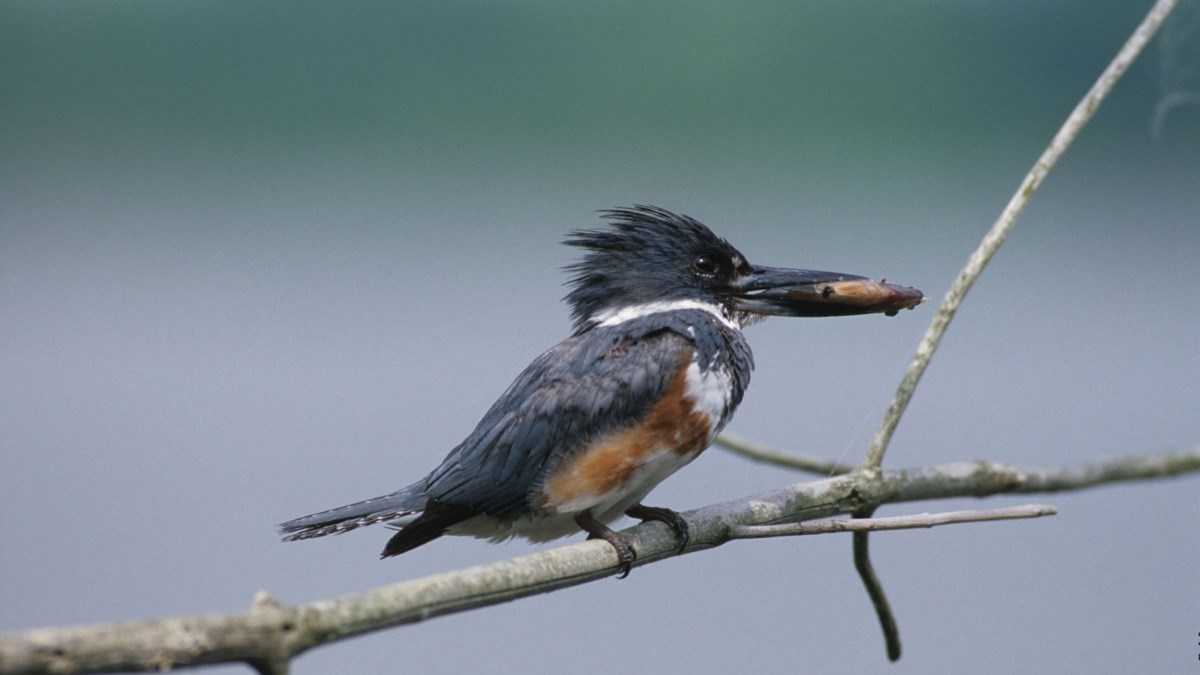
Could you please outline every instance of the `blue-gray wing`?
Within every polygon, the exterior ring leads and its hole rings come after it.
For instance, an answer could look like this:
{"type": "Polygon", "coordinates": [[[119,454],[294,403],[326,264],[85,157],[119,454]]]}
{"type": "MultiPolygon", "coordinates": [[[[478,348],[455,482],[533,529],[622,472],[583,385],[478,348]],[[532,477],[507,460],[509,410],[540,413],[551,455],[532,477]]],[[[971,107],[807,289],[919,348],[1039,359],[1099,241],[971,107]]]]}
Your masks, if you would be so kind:
{"type": "Polygon", "coordinates": [[[500,516],[529,507],[543,476],[554,462],[611,433],[635,425],[665,393],[672,375],[693,358],[694,344],[680,332],[662,324],[648,325],[635,332],[625,323],[619,327],[599,327],[558,344],[532,362],[487,413],[473,432],[428,478],[427,496],[441,503],[467,507],[479,513],[500,516]]]}

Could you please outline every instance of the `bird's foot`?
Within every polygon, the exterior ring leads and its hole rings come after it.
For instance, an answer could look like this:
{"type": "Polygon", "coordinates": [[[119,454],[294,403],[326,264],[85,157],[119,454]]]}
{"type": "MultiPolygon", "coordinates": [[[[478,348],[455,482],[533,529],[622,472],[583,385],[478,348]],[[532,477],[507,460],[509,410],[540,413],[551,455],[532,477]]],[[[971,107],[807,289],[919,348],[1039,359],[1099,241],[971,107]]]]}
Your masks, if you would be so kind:
{"type": "Polygon", "coordinates": [[[646,506],[641,504],[636,504],[626,511],[624,515],[644,521],[657,521],[668,525],[674,532],[679,543],[679,552],[682,553],[686,549],[690,538],[689,527],[686,521],[679,513],[667,508],[646,506]]]}
{"type": "Polygon", "coordinates": [[[574,518],[576,522],[588,535],[588,539],[601,539],[609,543],[615,550],[618,557],[618,566],[622,573],[616,578],[621,579],[627,577],[636,558],[636,554],[632,547],[626,539],[610,528],[596,520],[589,511],[584,511],[574,518]]]}

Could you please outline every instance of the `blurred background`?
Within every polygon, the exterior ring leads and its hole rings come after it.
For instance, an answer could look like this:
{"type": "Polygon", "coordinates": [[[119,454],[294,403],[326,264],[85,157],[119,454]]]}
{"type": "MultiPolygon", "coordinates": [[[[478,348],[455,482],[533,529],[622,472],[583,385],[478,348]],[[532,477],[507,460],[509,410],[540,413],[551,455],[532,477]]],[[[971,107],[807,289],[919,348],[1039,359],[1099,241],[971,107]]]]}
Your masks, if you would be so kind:
{"type": "MultiPolygon", "coordinates": [[[[932,303],[897,317],[770,321],[749,331],[759,369],[731,431],[766,444],[857,463],[944,289],[1064,118],[1141,19],[1151,2],[542,3],[538,2],[9,2],[0,5],[0,573],[0,630],[242,610],[260,588],[294,604],[536,551],[535,546],[447,538],[394,560],[376,560],[388,532],[378,528],[311,542],[280,544],[276,522],[396,489],[432,469],[531,359],[569,333],[561,269],[575,254],[558,243],[569,229],[598,225],[597,209],[649,202],[704,220],[756,262],[861,273],[923,288],[932,303]]],[[[848,536],[745,542],[635,570],[631,576],[375,634],[305,654],[294,672],[884,672],[1193,672],[1200,593],[1197,477],[1057,495],[884,506],[880,516],[1041,501],[1058,505],[1056,518],[875,535],[872,552],[899,621],[906,654],[888,665],[873,611],[852,569],[848,536]]],[[[1200,441],[1200,301],[1193,285],[1200,248],[1200,12],[1193,0],[1134,66],[1039,192],[1009,241],[967,299],[902,423],[885,462],[894,469],[981,458],[1024,466],[1072,466],[1109,456],[1176,451],[1200,441]]],[[[685,510],[808,479],[713,450],[655,491],[650,503],[685,510]]]]}

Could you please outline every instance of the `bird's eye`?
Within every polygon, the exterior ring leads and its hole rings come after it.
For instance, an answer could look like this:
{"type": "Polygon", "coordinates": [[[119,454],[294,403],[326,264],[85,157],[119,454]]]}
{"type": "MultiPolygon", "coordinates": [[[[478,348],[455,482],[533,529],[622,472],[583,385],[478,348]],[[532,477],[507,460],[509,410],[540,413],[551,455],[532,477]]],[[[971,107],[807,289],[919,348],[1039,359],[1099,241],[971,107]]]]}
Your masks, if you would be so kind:
{"type": "Polygon", "coordinates": [[[710,276],[716,275],[719,270],[719,264],[713,256],[706,254],[697,255],[692,264],[694,269],[703,275],[710,276]]]}

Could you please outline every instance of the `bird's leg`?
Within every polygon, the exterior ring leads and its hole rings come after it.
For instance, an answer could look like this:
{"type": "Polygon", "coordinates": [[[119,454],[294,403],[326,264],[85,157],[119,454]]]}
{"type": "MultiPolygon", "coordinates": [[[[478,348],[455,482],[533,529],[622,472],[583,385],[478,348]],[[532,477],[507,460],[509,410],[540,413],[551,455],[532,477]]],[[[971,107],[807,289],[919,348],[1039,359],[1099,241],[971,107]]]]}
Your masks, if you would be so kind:
{"type": "Polygon", "coordinates": [[[651,520],[661,522],[669,526],[674,532],[679,543],[679,552],[682,553],[687,547],[690,537],[689,528],[687,522],[679,513],[667,508],[646,506],[639,503],[625,511],[625,515],[645,522],[651,520]]]}
{"type": "Polygon", "coordinates": [[[585,510],[575,517],[575,521],[582,529],[588,533],[588,539],[602,539],[612,545],[618,556],[621,573],[617,578],[625,578],[630,573],[632,564],[636,558],[636,554],[628,542],[620,535],[593,517],[590,511],[585,510]]]}

